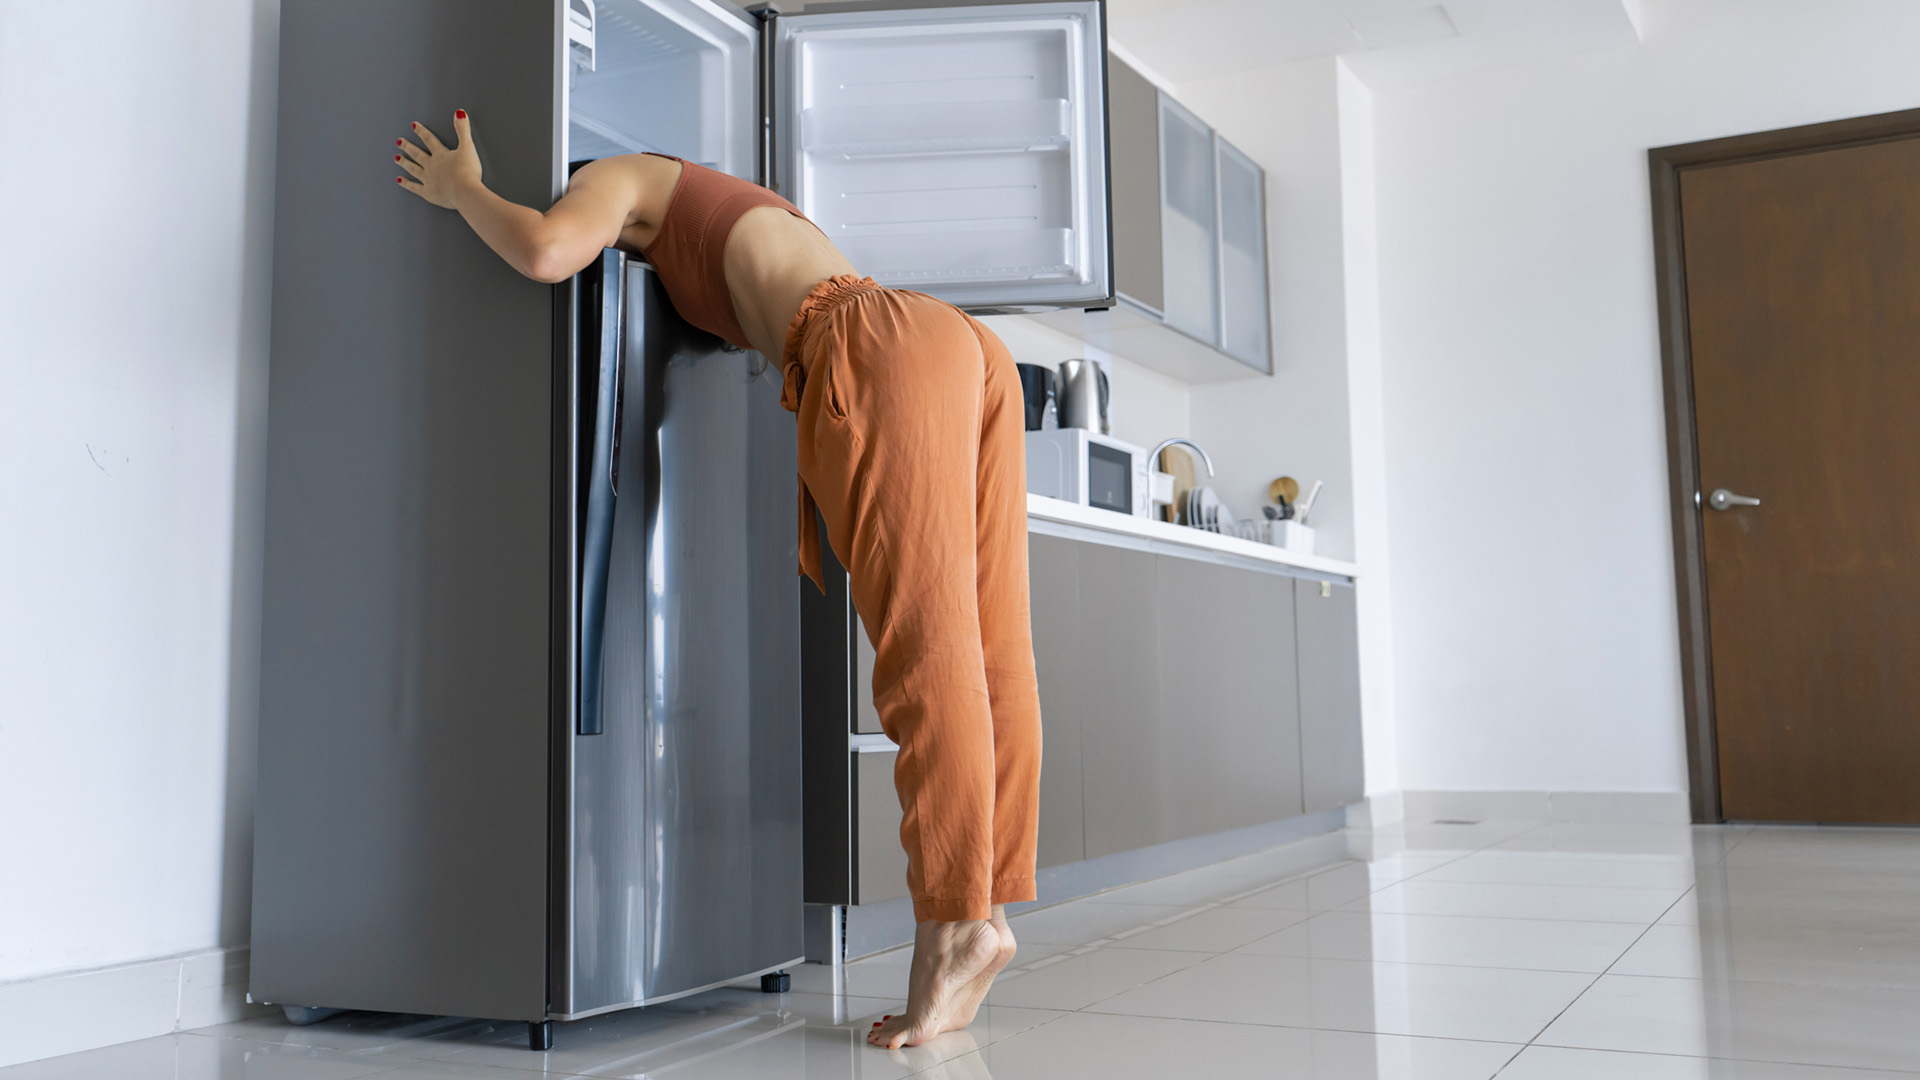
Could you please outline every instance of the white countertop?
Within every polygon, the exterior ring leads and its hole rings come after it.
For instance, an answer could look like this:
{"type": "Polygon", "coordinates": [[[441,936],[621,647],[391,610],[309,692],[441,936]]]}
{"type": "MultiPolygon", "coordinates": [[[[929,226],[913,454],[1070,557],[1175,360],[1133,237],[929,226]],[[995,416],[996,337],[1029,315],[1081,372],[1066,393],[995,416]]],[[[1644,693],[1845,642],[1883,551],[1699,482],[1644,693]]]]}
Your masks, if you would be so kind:
{"type": "Polygon", "coordinates": [[[1323,556],[1299,553],[1252,541],[1152,519],[1132,516],[1030,493],[1026,495],[1029,517],[1139,537],[1148,540],[1184,545],[1331,575],[1357,578],[1359,570],[1356,564],[1323,556]]]}

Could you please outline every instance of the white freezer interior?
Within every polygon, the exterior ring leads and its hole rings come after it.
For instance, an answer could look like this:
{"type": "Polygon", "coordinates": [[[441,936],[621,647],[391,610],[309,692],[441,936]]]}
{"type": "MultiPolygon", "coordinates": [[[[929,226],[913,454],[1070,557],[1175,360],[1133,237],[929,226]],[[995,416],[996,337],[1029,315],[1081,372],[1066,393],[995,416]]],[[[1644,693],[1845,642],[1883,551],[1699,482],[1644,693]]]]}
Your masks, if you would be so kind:
{"type": "MultiPolygon", "coordinates": [[[[570,47],[566,160],[574,162],[645,151],[672,154],[746,179],[759,179],[755,139],[758,31],[756,26],[716,0],[596,0],[591,11],[594,24],[592,70],[585,66],[585,50],[570,47]]],[[[567,0],[563,15],[586,17],[589,7],[580,0],[567,0]]]]}
{"type": "Polygon", "coordinates": [[[1103,299],[1107,294],[1105,139],[1101,33],[1095,4],[1056,3],[781,16],[776,47],[776,179],[783,192],[834,241],[860,271],[888,285],[924,290],[965,306],[1036,304],[1103,299]]]}

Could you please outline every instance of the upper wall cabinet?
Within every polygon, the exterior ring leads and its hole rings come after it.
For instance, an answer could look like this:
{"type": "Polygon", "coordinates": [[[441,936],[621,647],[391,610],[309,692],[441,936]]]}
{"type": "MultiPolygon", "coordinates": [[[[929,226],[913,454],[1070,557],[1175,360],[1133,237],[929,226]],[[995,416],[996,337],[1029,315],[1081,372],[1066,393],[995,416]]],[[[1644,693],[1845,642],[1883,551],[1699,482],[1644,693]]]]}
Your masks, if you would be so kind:
{"type": "Polygon", "coordinates": [[[1108,57],[1115,307],[1104,310],[1054,312],[1034,317],[1094,344],[1191,383],[1241,378],[1271,373],[1263,169],[1120,59],[1108,57]]]}

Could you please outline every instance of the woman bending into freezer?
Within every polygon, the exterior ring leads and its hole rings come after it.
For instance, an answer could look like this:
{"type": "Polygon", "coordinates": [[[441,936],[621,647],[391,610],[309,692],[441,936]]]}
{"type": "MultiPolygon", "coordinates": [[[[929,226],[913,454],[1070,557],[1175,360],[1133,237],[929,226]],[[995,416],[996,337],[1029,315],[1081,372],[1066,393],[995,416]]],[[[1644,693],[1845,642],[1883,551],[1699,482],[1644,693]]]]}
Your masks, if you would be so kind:
{"type": "Polygon", "coordinates": [[[485,187],[467,115],[453,119],[458,144],[450,148],[420,123],[395,160],[406,173],[400,185],[437,206],[457,210],[490,247],[521,273],[541,282],[561,282],[589,265],[606,246],[636,253],[651,263],[678,312],[692,324],[783,364],[782,405],[798,414],[801,570],[822,585],[815,504],[850,578],[852,598],[874,646],[873,694],[883,729],[900,747],[895,773],[916,929],[907,1011],[874,1024],[867,1041],[888,1048],[914,1045],[971,1022],[994,977],[1016,952],[1003,905],[1033,899],[1041,729],[1029,617],[1022,392],[1012,358],[992,331],[945,302],[863,279],[823,233],[772,191],[689,162],[650,154],[603,158],[577,170],[566,195],[544,213],[506,201],[485,187]]]}

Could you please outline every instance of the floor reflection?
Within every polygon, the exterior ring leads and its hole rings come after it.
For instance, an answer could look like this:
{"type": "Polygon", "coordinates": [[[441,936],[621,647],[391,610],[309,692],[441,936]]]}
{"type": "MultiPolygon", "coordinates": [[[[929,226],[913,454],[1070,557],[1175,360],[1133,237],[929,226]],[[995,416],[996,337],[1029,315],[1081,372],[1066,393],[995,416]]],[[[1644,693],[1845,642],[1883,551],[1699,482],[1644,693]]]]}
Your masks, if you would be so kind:
{"type": "Polygon", "coordinates": [[[1279,849],[1016,916],[1021,950],[971,1029],[891,1054],[863,1044],[868,1024],[903,1005],[908,956],[896,950],[835,969],[811,965],[794,972],[792,993],[767,996],[745,986],[560,1026],[552,1053],[527,1052],[521,1025],[355,1013],[300,1029],[270,1017],[0,1071],[0,1080],[141,1076],[273,1078],[591,1076],[605,1077],[1018,1080],[1271,1076],[1332,1080],[1555,1080],[1890,1080],[1920,1072],[1920,831],[1481,821],[1410,823],[1345,836],[1345,858],[1303,870],[1297,854],[1279,849]]]}

